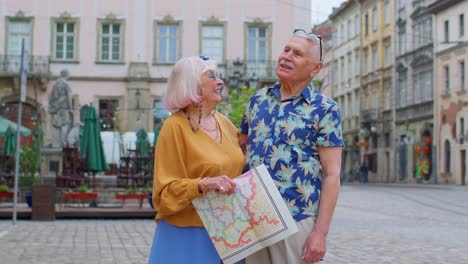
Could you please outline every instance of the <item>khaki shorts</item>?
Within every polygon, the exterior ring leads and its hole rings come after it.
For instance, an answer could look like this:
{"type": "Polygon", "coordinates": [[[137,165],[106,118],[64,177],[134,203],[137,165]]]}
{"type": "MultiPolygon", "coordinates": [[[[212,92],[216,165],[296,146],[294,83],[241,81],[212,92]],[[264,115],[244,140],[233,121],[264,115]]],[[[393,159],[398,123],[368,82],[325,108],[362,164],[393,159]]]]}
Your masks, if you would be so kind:
{"type": "Polygon", "coordinates": [[[298,227],[299,232],[287,238],[257,252],[250,256],[246,258],[246,264],[306,264],[306,262],[302,260],[303,248],[304,243],[308,236],[311,232],[314,226],[316,218],[315,217],[311,217],[296,223],[298,227]]]}

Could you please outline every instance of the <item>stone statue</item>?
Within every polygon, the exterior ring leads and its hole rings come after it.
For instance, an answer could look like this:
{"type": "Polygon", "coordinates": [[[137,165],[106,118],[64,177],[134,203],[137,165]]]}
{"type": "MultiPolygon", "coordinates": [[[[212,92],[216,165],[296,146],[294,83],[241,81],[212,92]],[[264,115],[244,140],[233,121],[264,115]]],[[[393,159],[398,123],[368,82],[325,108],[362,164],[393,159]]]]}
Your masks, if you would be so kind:
{"type": "Polygon", "coordinates": [[[60,148],[66,145],[68,133],[71,127],[72,121],[72,110],[71,91],[69,86],[66,81],[68,77],[68,71],[63,70],[60,72],[60,76],[53,86],[51,93],[49,95],[49,103],[48,110],[51,116],[51,126],[52,138],[51,143],[52,147],[60,148]]]}
{"type": "Polygon", "coordinates": [[[85,125],[81,122],[77,122],[68,134],[67,138],[67,142],[69,146],[79,147],[80,135],[81,132],[84,126],[85,125]]]}

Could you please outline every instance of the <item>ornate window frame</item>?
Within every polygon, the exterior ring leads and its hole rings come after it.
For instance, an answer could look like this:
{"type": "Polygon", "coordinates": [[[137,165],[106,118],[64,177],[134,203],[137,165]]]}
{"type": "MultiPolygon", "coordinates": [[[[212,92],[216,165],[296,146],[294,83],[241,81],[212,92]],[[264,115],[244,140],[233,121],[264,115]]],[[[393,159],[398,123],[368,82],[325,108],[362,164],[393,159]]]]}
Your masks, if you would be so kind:
{"type": "Polygon", "coordinates": [[[182,57],[182,48],[183,32],[182,34],[183,20],[177,20],[170,15],[167,15],[161,19],[154,21],[153,26],[154,45],[153,46],[153,65],[171,65],[175,64],[178,59],[182,57]],[[167,62],[159,61],[158,52],[158,36],[159,38],[158,32],[159,26],[165,26],[167,25],[172,25],[177,26],[177,37],[176,60],[173,62],[167,62]]]}
{"type": "Polygon", "coordinates": [[[211,26],[222,27],[223,32],[222,37],[222,42],[223,40],[222,47],[223,45],[222,50],[221,62],[219,62],[218,66],[223,65],[224,65],[228,62],[226,62],[227,58],[226,59],[227,29],[226,31],[227,26],[225,21],[221,21],[217,18],[213,16],[208,19],[208,20],[199,22],[199,53],[200,55],[204,55],[206,54],[202,54],[203,50],[203,28],[206,26],[211,26]]]}
{"type": "Polygon", "coordinates": [[[50,43],[50,57],[52,62],[65,63],[79,63],[79,54],[80,32],[80,17],[72,17],[69,12],[64,12],[58,17],[51,17],[50,19],[51,25],[50,23],[51,28],[50,43]],[[74,24],[73,58],[71,59],[63,58],[65,59],[56,58],[56,33],[57,35],[56,29],[56,25],[60,23],[74,24]]]}
{"type": "Polygon", "coordinates": [[[244,25],[244,61],[248,64],[249,64],[248,59],[248,31],[249,27],[264,28],[266,29],[266,59],[265,63],[269,63],[271,61],[272,47],[272,22],[266,22],[259,18],[255,18],[252,22],[245,22],[244,25]]]}
{"type": "Polygon", "coordinates": [[[96,30],[97,34],[96,35],[96,57],[95,64],[125,64],[125,39],[126,33],[125,35],[126,24],[125,19],[118,19],[112,12],[104,18],[97,18],[96,30]],[[101,58],[102,38],[102,26],[105,24],[116,24],[120,25],[119,34],[120,35],[119,60],[104,60],[101,58]]]}

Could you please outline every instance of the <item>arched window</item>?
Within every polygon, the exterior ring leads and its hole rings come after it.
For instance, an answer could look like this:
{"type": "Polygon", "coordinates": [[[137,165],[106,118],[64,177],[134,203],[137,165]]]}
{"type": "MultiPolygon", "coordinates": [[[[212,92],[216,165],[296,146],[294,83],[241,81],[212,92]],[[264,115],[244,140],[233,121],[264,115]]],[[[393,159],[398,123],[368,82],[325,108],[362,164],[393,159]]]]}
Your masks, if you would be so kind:
{"type": "Polygon", "coordinates": [[[447,139],[445,142],[445,172],[450,172],[451,158],[450,142],[447,139]]]}

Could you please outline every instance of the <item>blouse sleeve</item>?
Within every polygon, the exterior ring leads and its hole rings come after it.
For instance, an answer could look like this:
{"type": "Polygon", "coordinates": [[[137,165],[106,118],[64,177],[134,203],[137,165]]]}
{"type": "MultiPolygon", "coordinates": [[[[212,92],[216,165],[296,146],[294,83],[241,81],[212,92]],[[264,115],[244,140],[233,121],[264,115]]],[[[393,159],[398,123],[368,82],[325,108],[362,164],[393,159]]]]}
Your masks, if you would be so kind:
{"type": "Polygon", "coordinates": [[[160,132],[156,148],[154,168],[153,196],[155,208],[160,216],[167,216],[175,214],[181,211],[191,204],[192,200],[197,197],[201,196],[198,190],[198,182],[201,178],[189,178],[185,164],[184,139],[181,128],[175,123],[167,119],[160,132]]]}

